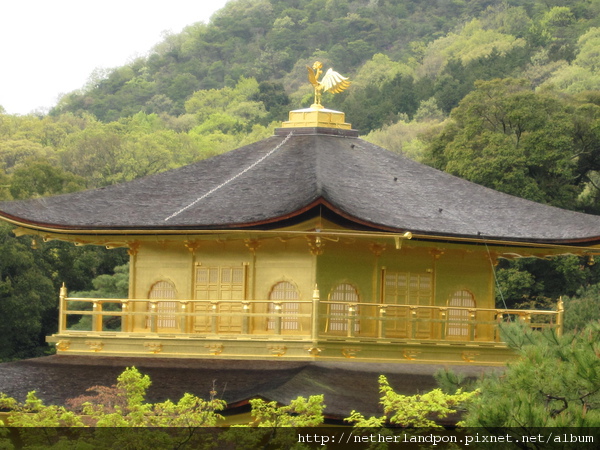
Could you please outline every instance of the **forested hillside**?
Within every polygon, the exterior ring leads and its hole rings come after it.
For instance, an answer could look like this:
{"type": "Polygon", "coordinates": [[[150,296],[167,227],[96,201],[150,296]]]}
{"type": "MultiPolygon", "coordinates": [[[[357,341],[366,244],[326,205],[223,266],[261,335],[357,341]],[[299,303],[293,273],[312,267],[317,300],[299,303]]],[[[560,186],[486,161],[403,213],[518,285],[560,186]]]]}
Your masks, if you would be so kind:
{"type": "MultiPolygon", "coordinates": [[[[563,1],[557,0],[232,0],[206,24],[191,22],[181,33],[167,36],[149,55],[112,70],[92,74],[86,87],[64,96],[48,115],[0,115],[0,200],[20,199],[104,186],[180,166],[267,137],[291,110],[311,104],[312,90],[304,67],[318,60],[351,78],[352,88],[341,94],[323,96],[325,106],[344,111],[348,120],[368,140],[469,180],[515,195],[571,209],[600,213],[600,0],[563,1]]],[[[94,277],[113,274],[114,266],[126,262],[126,254],[55,243],[31,242],[31,238],[15,238],[5,224],[0,227],[0,340],[0,358],[23,357],[41,351],[44,335],[53,332],[58,285],[63,281],[73,290],[92,291],[94,277]]],[[[548,304],[561,295],[587,295],[584,290],[600,281],[600,270],[575,256],[551,261],[523,260],[501,263],[498,273],[504,302],[525,307],[548,304]]]]}

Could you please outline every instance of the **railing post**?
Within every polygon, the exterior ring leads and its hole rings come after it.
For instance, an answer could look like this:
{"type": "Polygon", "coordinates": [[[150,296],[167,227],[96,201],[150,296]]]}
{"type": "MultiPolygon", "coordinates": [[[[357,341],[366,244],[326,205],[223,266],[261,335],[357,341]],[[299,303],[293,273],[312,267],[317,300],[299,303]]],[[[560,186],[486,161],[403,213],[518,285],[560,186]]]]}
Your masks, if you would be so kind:
{"type": "Polygon", "coordinates": [[[180,329],[181,333],[186,334],[188,331],[188,319],[187,310],[188,302],[183,301],[185,302],[180,302],[180,329]]]}
{"type": "Polygon", "coordinates": [[[417,316],[417,307],[415,306],[410,306],[410,329],[411,327],[410,333],[411,339],[415,339],[416,338],[416,334],[417,322],[416,324],[417,316]]]}
{"type": "Polygon", "coordinates": [[[563,332],[564,320],[564,303],[561,296],[558,301],[557,308],[557,334],[558,336],[562,336],[563,332]]]}
{"type": "Polygon", "coordinates": [[[379,315],[378,338],[385,338],[386,330],[386,324],[385,320],[386,312],[386,306],[379,306],[379,315]]]}
{"type": "Polygon", "coordinates": [[[281,302],[274,302],[275,319],[274,330],[274,331],[276,335],[280,335],[281,334],[282,324],[282,306],[281,302]]]}
{"type": "Polygon", "coordinates": [[[121,331],[126,333],[129,329],[129,322],[128,305],[128,301],[126,300],[122,302],[121,309],[122,314],[121,319],[121,331]]]}
{"type": "Polygon", "coordinates": [[[475,336],[476,326],[475,322],[476,316],[476,310],[471,309],[467,312],[469,312],[469,339],[471,342],[475,340],[475,336]]]}
{"type": "Polygon", "coordinates": [[[150,303],[150,330],[153,334],[157,332],[157,302],[153,301],[151,302],[150,303]]]}
{"type": "Polygon", "coordinates": [[[319,334],[318,326],[319,322],[319,312],[320,292],[316,284],[313,291],[312,300],[311,328],[311,339],[316,340],[319,334]]]}
{"type": "Polygon", "coordinates": [[[218,319],[217,315],[218,307],[218,303],[216,302],[211,302],[211,311],[212,309],[211,318],[211,333],[213,334],[217,334],[217,325],[218,319]]]}
{"type": "Polygon", "coordinates": [[[354,337],[355,335],[356,310],[356,304],[350,304],[348,307],[348,315],[347,328],[348,326],[347,335],[349,337],[354,337]]]}
{"type": "Polygon", "coordinates": [[[503,312],[501,311],[496,311],[496,317],[495,336],[495,340],[496,342],[500,342],[501,338],[500,331],[500,326],[503,321],[503,312]]]}
{"type": "Polygon", "coordinates": [[[66,301],[67,295],[67,289],[64,282],[60,288],[59,295],[59,325],[58,329],[59,333],[65,331],[66,331],[67,321],[67,305],[66,301]]]}
{"type": "Polygon", "coordinates": [[[249,334],[249,319],[250,303],[247,301],[242,301],[242,309],[243,313],[242,324],[242,333],[245,334],[249,334]]]}
{"type": "Polygon", "coordinates": [[[102,321],[103,323],[102,308],[102,304],[97,301],[93,301],[92,327],[92,331],[97,332],[103,330],[102,321]]]}
{"type": "Polygon", "coordinates": [[[447,317],[447,308],[443,307],[439,309],[440,327],[440,339],[445,339],[446,335],[447,317]]]}

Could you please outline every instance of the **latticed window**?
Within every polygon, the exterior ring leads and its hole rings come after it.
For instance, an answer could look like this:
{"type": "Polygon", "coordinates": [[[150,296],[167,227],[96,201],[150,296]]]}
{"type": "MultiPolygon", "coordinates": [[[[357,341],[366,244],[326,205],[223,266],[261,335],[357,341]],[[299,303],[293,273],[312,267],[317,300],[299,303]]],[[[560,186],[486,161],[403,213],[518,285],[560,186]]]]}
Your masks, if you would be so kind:
{"type": "MultiPolygon", "coordinates": [[[[329,304],[329,315],[327,329],[329,332],[338,333],[344,333],[348,331],[348,323],[349,307],[348,303],[355,303],[359,302],[359,297],[357,289],[351,283],[341,283],[334,287],[329,296],[329,301],[338,303],[329,304]]],[[[359,323],[356,321],[355,328],[355,332],[359,331],[359,323]]],[[[357,306],[355,314],[359,314],[358,308],[357,306]]]]}
{"type": "Polygon", "coordinates": [[[450,299],[448,303],[448,320],[447,335],[448,337],[465,338],[469,335],[469,311],[465,309],[454,309],[451,307],[471,308],[475,308],[476,304],[473,296],[468,290],[461,290],[455,292],[450,299]]]}
{"type": "MultiPolygon", "coordinates": [[[[410,306],[428,306],[432,304],[433,296],[433,277],[430,273],[395,272],[383,270],[383,300],[384,304],[399,306],[388,307],[386,311],[386,336],[393,337],[409,337],[410,306]]],[[[431,334],[431,326],[432,310],[428,308],[417,309],[417,319],[415,337],[425,339],[429,338],[431,334]]]]}
{"type": "MultiPolygon", "coordinates": [[[[299,293],[295,285],[287,281],[282,281],[277,283],[273,286],[269,295],[269,300],[280,301],[282,306],[282,311],[283,316],[281,324],[281,330],[299,330],[299,324],[298,317],[294,315],[299,313],[299,303],[294,302],[299,299],[299,293]]],[[[268,317],[267,322],[267,330],[274,330],[275,326],[275,319],[272,317],[268,317]]],[[[268,303],[268,313],[272,314],[276,312],[275,305],[274,303],[268,303]]]]}
{"type": "MultiPolygon", "coordinates": [[[[157,328],[176,328],[176,315],[178,303],[174,301],[159,301],[157,304],[157,328]]],[[[168,281],[163,280],[156,283],[152,286],[149,295],[149,299],[176,299],[176,292],[175,285],[168,281]]]]}

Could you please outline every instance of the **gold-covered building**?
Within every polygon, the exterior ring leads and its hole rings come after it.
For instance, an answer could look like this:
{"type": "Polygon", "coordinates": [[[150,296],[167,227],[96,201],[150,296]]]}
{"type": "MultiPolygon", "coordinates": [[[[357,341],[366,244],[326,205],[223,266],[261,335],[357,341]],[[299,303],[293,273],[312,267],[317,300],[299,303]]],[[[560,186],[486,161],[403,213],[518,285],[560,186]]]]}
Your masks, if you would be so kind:
{"type": "Polygon", "coordinates": [[[342,113],[324,109],[292,111],[289,121],[270,138],[191,165],[119,185],[60,196],[0,204],[0,217],[16,225],[16,232],[77,243],[130,249],[130,287],[128,299],[74,299],[61,289],[59,330],[47,340],[56,343],[59,354],[199,358],[259,359],[500,364],[512,355],[498,335],[498,323],[517,319],[536,328],[561,327],[562,306],[550,312],[496,309],[494,267],[498,258],[568,254],[596,255],[600,236],[600,217],[562,210],[493,191],[410,160],[365,141],[346,123],[342,113]],[[73,330],[72,326],[83,316],[93,316],[87,331],[73,330]],[[106,325],[116,319],[121,325],[115,330],[106,325]]]}

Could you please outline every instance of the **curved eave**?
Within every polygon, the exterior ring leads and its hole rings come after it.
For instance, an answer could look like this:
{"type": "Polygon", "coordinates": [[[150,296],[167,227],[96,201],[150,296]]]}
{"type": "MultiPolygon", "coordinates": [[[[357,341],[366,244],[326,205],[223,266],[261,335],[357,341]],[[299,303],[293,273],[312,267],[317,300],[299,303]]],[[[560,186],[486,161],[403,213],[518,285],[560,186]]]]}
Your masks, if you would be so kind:
{"type": "Polygon", "coordinates": [[[398,237],[404,239],[404,233],[408,232],[417,240],[483,245],[554,249],[569,253],[579,253],[598,254],[600,245],[600,236],[588,238],[555,240],[529,239],[475,235],[477,236],[438,233],[389,227],[357,218],[336,207],[321,197],[307,206],[287,215],[256,222],[232,225],[217,225],[206,227],[177,226],[168,228],[146,227],[129,228],[121,227],[105,228],[75,227],[53,224],[37,223],[0,213],[0,217],[7,222],[23,229],[31,230],[35,234],[57,239],[74,240],[80,236],[135,237],[159,235],[164,236],[207,235],[230,234],[271,236],[288,235],[310,235],[382,238],[398,237]],[[355,229],[317,230],[292,230],[285,228],[277,228],[272,225],[293,219],[322,205],[338,216],[360,226],[355,229]]]}

